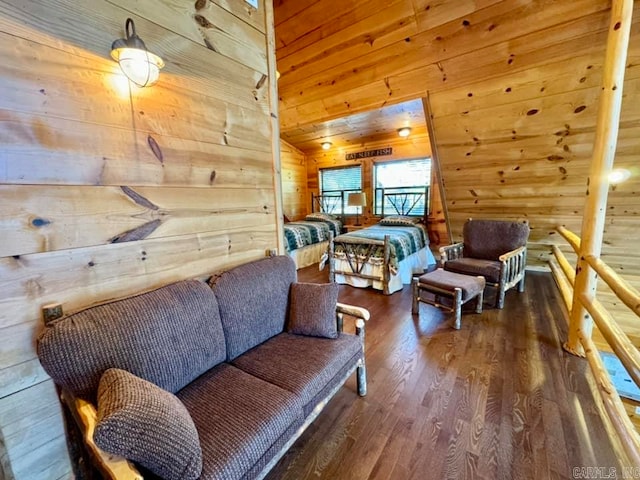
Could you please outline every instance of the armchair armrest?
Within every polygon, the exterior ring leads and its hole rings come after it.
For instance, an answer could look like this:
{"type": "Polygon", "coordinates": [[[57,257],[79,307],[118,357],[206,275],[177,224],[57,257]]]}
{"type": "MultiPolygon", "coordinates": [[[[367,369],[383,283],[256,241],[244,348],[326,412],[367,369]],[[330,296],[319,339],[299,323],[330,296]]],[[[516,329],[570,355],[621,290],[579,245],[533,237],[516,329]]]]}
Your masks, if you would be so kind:
{"type": "Polygon", "coordinates": [[[65,403],[69,408],[75,420],[82,432],[83,440],[92,459],[95,465],[102,473],[105,478],[112,480],[143,480],[143,477],[133,465],[124,458],[107,453],[102,450],[94,443],[93,436],[97,423],[97,412],[94,406],[90,403],[84,400],[76,398],[68,392],[63,391],[62,398],[65,403]]]}
{"type": "Polygon", "coordinates": [[[510,288],[523,279],[524,272],[526,265],[526,245],[504,254],[499,257],[499,261],[502,263],[501,268],[501,282],[505,289],[510,288]]]}
{"type": "Polygon", "coordinates": [[[461,242],[441,247],[439,248],[441,264],[443,266],[446,261],[454,260],[463,256],[463,252],[464,244],[461,242]]]}
{"type": "Polygon", "coordinates": [[[518,256],[522,256],[523,253],[526,252],[526,247],[523,246],[511,251],[504,254],[499,257],[499,261],[504,262],[506,262],[513,258],[518,256]]]}

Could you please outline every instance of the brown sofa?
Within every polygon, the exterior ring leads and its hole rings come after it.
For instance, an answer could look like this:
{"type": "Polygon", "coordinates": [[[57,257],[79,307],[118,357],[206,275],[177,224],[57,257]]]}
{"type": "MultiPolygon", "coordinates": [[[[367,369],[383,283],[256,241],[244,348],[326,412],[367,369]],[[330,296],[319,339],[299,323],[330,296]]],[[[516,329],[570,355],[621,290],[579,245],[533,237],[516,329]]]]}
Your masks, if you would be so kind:
{"type": "MultiPolygon", "coordinates": [[[[93,307],[58,320],[47,326],[38,338],[38,353],[43,366],[61,388],[66,402],[82,422],[88,449],[95,455],[97,465],[115,478],[156,478],[150,472],[136,473],[133,468],[146,464],[136,457],[137,464],[106,454],[94,443],[94,432],[101,435],[114,433],[101,424],[94,405],[120,376],[132,374],[132,383],[152,392],[159,387],[163,390],[156,397],[168,396],[179,399],[173,406],[181,412],[184,406],[195,427],[201,450],[201,464],[188,463],[189,473],[178,474],[176,478],[231,479],[262,478],[313,420],[351,374],[357,370],[358,394],[366,395],[366,377],[364,353],[364,322],[370,316],[366,310],[341,304],[336,305],[338,338],[325,338],[287,333],[291,291],[297,279],[294,263],[287,257],[275,257],[257,261],[235,268],[213,278],[210,286],[198,280],[186,280],[128,298],[93,307]],[[343,314],[356,318],[356,335],[342,333],[343,314]],[[108,385],[103,377],[107,370],[112,374],[108,385]]],[[[152,394],[152,403],[136,407],[132,414],[141,415],[145,426],[127,430],[131,435],[144,434],[163,421],[162,412],[152,394]]],[[[186,448],[180,432],[174,439],[160,438],[154,449],[186,448]]],[[[314,308],[315,299],[302,306],[304,312],[314,308]]],[[[188,418],[178,424],[179,429],[190,422],[188,418]]]]}

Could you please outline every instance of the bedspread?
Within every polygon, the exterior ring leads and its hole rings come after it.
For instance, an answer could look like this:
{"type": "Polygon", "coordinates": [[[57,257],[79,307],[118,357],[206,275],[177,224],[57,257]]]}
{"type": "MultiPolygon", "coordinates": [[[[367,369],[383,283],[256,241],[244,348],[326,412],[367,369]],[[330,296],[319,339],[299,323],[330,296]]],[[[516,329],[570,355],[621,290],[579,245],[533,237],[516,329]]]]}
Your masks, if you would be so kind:
{"type": "Polygon", "coordinates": [[[386,234],[390,236],[390,266],[394,271],[400,262],[428,245],[428,238],[424,226],[418,223],[414,226],[390,226],[376,225],[350,233],[341,235],[335,238],[334,256],[339,259],[348,259],[355,256],[361,261],[365,261],[375,265],[384,263],[384,239],[386,234]]]}
{"type": "Polygon", "coordinates": [[[284,224],[284,229],[286,244],[286,251],[292,251],[310,245],[319,243],[324,241],[328,241],[329,237],[330,228],[327,223],[316,221],[299,221],[284,224]]]}

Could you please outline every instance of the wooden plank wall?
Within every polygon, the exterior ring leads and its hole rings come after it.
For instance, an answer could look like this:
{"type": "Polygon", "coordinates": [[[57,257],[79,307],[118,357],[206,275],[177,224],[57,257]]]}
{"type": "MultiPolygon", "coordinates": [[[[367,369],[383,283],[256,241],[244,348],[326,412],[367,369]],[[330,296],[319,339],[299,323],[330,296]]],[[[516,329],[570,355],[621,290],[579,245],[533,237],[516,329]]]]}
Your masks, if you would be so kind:
{"type": "MultiPolygon", "coordinates": [[[[306,3],[284,1],[276,8],[282,132],[313,124],[430,94],[447,204],[454,240],[459,240],[464,220],[469,217],[527,219],[532,227],[529,264],[544,267],[552,243],[569,250],[553,229],[559,223],[579,233],[592,145],[610,10],[609,0],[575,0],[564,2],[545,0],[417,0],[340,2],[333,0],[306,3]]],[[[640,253],[635,244],[640,199],[637,160],[640,150],[640,3],[636,2],[625,86],[617,166],[628,166],[635,174],[632,180],[611,192],[603,257],[636,286],[640,287],[640,253]]],[[[640,347],[639,322],[603,288],[601,298],[640,347]]]]}
{"type": "Polygon", "coordinates": [[[282,182],[283,202],[284,215],[291,221],[302,220],[310,211],[310,197],[307,186],[307,168],[306,155],[301,151],[292,145],[281,139],[282,182]]]}
{"type": "MultiPolygon", "coordinates": [[[[326,151],[319,148],[307,152],[307,184],[310,197],[311,193],[319,194],[319,172],[320,168],[326,168],[360,164],[362,168],[363,191],[366,193],[369,206],[362,209],[361,224],[370,225],[376,223],[380,217],[374,216],[372,207],[373,191],[373,164],[380,162],[430,157],[431,153],[430,143],[426,132],[420,135],[412,135],[407,139],[400,138],[390,141],[369,142],[345,148],[333,148],[326,151]],[[393,155],[355,160],[346,160],[346,154],[355,152],[392,147],[393,155]]],[[[433,248],[439,244],[447,244],[448,240],[442,207],[442,202],[439,191],[435,186],[436,182],[432,171],[431,212],[429,219],[429,233],[433,248]]],[[[347,223],[355,223],[355,217],[347,219],[347,223]]]]}
{"type": "Polygon", "coordinates": [[[60,302],[66,312],[185,278],[198,277],[264,256],[266,250],[277,246],[271,127],[269,110],[264,2],[257,11],[241,0],[201,0],[183,3],[171,0],[29,0],[0,0],[0,235],[0,477],[7,479],[57,479],[71,476],[59,404],[54,387],[36,359],[35,338],[41,327],[40,308],[47,303],[60,302]],[[130,87],[109,55],[111,41],[123,36],[126,17],[134,18],[139,36],[167,62],[157,85],[144,89],[130,87]]]}

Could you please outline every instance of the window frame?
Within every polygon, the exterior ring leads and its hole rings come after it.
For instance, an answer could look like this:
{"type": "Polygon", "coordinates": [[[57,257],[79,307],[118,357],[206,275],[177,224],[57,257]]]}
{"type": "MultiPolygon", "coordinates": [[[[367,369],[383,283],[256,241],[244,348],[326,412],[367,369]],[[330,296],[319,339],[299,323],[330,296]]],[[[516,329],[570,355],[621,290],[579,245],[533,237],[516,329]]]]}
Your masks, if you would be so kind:
{"type": "Polygon", "coordinates": [[[383,217],[386,215],[397,215],[397,212],[385,212],[382,203],[382,198],[378,202],[378,195],[382,196],[384,191],[405,189],[414,191],[416,193],[425,193],[424,206],[424,211],[420,213],[410,213],[409,216],[414,217],[422,217],[426,218],[429,214],[430,206],[430,200],[432,181],[432,176],[433,160],[431,156],[420,156],[420,157],[381,161],[377,162],[373,162],[372,171],[372,177],[373,200],[372,204],[373,214],[378,217],[383,217]],[[429,173],[426,184],[422,185],[391,187],[378,187],[378,166],[415,162],[420,160],[428,162],[429,166],[429,173]]]}
{"type": "Polygon", "coordinates": [[[341,214],[348,215],[354,215],[361,213],[359,209],[363,207],[351,207],[347,205],[348,193],[360,192],[364,192],[362,175],[363,173],[363,164],[355,164],[351,165],[344,165],[332,167],[318,168],[318,190],[320,196],[335,194],[342,194],[342,201],[343,205],[339,206],[341,214]],[[323,179],[323,172],[330,171],[346,170],[349,169],[358,169],[359,171],[360,189],[340,189],[324,190],[323,179]]]}

